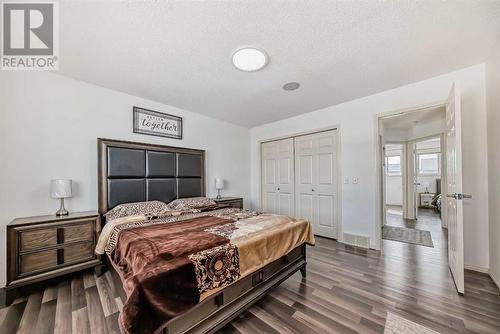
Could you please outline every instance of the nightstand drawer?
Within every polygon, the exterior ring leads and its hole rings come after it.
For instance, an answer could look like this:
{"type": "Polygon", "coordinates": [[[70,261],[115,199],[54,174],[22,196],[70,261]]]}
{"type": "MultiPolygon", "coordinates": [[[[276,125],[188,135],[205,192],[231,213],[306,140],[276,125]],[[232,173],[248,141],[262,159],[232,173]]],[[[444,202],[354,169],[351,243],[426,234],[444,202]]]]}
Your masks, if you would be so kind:
{"type": "Polygon", "coordinates": [[[89,241],[93,240],[93,225],[95,221],[88,221],[80,224],[70,225],[62,228],[63,232],[62,231],[62,236],[63,236],[61,241],[64,243],[68,243],[76,241],[89,241]]]}
{"type": "Polygon", "coordinates": [[[49,246],[53,246],[57,244],[57,228],[46,228],[42,229],[29,230],[20,232],[20,250],[23,251],[31,250],[45,247],[49,246]]]}
{"type": "Polygon", "coordinates": [[[212,200],[214,201],[218,204],[228,205],[229,206],[235,208],[243,209],[243,198],[237,197],[223,197],[218,199],[216,198],[212,200]]]}
{"type": "Polygon", "coordinates": [[[32,272],[43,271],[47,271],[57,267],[58,264],[57,249],[51,249],[49,250],[27,254],[20,256],[19,266],[20,274],[24,275],[32,272]]]}
{"type": "Polygon", "coordinates": [[[88,260],[94,258],[94,254],[93,243],[89,242],[90,243],[80,243],[73,245],[64,247],[63,252],[63,258],[64,264],[66,264],[88,260]]]}
{"type": "Polygon", "coordinates": [[[229,201],[222,203],[225,204],[232,206],[230,207],[242,209],[243,207],[243,202],[240,200],[236,200],[238,201],[229,201]]]}

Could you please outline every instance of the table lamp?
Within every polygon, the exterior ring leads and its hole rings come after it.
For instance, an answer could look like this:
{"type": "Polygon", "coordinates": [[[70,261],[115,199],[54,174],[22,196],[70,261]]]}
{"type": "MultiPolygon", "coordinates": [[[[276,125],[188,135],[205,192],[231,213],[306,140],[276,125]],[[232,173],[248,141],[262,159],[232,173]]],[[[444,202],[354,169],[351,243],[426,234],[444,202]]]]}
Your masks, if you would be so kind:
{"type": "Polygon", "coordinates": [[[221,189],[224,189],[224,180],[220,178],[215,178],[215,188],[217,189],[218,193],[216,199],[221,199],[221,189]]]}
{"type": "Polygon", "coordinates": [[[63,216],[69,214],[68,210],[65,209],[64,204],[64,199],[72,197],[72,180],[64,179],[58,179],[56,180],[52,180],[50,185],[50,189],[51,197],[61,200],[61,204],[60,209],[56,213],[57,216],[63,216]]]}

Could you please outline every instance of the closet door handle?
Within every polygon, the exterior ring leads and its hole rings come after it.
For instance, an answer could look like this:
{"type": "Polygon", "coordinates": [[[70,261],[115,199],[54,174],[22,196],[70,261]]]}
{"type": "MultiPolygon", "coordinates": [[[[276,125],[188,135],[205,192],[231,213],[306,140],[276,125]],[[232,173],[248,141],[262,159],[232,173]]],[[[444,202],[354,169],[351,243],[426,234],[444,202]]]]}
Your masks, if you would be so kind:
{"type": "Polygon", "coordinates": [[[280,188],[277,188],[278,191],[280,191],[280,188]]]}
{"type": "Polygon", "coordinates": [[[310,190],[314,192],[315,190],[314,189],[310,190]]]}

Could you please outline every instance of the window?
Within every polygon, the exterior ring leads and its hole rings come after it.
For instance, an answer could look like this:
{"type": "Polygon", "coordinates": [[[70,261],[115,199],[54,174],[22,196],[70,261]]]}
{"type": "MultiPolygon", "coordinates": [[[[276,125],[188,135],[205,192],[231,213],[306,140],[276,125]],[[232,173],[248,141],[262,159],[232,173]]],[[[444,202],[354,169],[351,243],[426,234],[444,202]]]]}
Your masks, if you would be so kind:
{"type": "Polygon", "coordinates": [[[418,154],[418,171],[419,175],[440,175],[441,171],[440,170],[440,153],[432,153],[428,154],[418,154]]]}
{"type": "Polygon", "coordinates": [[[390,156],[386,157],[387,175],[390,176],[400,176],[401,174],[401,158],[398,154],[398,156],[390,156]]]}

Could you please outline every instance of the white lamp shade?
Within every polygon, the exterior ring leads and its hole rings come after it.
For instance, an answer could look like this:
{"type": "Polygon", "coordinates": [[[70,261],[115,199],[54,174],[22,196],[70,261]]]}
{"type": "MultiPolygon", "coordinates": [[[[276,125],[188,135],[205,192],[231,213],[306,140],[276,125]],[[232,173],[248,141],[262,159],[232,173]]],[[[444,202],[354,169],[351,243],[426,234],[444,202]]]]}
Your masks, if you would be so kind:
{"type": "Polygon", "coordinates": [[[215,188],[218,189],[224,189],[224,180],[220,178],[216,178],[215,181],[215,188]]]}
{"type": "Polygon", "coordinates": [[[72,180],[62,179],[58,179],[56,180],[52,180],[50,186],[50,193],[52,198],[67,198],[72,197],[72,180]]]}

